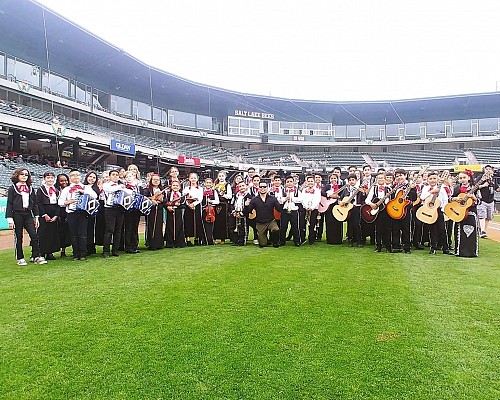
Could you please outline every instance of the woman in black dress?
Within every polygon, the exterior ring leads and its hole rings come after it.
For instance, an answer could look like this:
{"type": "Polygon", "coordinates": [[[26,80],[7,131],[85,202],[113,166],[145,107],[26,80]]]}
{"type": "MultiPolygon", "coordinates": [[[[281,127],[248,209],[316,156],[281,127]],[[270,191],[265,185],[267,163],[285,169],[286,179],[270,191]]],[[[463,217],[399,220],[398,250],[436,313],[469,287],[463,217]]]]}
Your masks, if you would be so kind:
{"type": "MultiPolygon", "coordinates": [[[[87,232],[87,255],[96,254],[96,242],[95,237],[96,219],[96,215],[89,215],[88,219],[87,232]]],[[[96,194],[98,198],[101,191],[97,183],[98,177],[96,171],[89,171],[85,177],[84,181],[84,185],[91,185],[92,189],[96,194]]]]}
{"type": "Polygon", "coordinates": [[[164,242],[163,226],[164,222],[164,199],[163,188],[161,184],[160,176],[157,174],[152,174],[149,186],[144,191],[144,196],[148,197],[153,202],[154,206],[147,217],[147,247],[151,250],[158,250],[164,247],[164,242]]]}
{"type": "MultiPolygon", "coordinates": [[[[67,221],[67,216],[66,212],[65,207],[60,207],[60,213],[58,221],[58,227],[60,246],[60,251],[61,258],[66,257],[66,248],[71,245],[71,238],[67,221]]],[[[59,193],[67,186],[69,185],[69,178],[67,174],[62,173],[57,176],[55,186],[59,193]]]]}
{"type": "MultiPolygon", "coordinates": [[[[478,257],[478,230],[477,207],[476,207],[478,199],[474,193],[470,193],[470,196],[473,201],[473,205],[468,210],[466,218],[460,222],[455,223],[455,250],[454,254],[461,257],[478,257]]],[[[462,193],[468,193],[472,188],[473,172],[468,170],[459,173],[458,177],[459,185],[455,187],[452,196],[452,200],[462,193]]]]}
{"type": "Polygon", "coordinates": [[[229,214],[228,205],[233,196],[233,191],[231,185],[226,180],[226,171],[219,171],[214,187],[218,194],[219,200],[219,204],[215,209],[216,213],[216,217],[213,229],[213,235],[215,240],[219,239],[222,245],[229,237],[228,226],[228,218],[229,214]]]}
{"type": "Polygon", "coordinates": [[[41,255],[47,260],[55,260],[53,253],[61,249],[59,237],[58,222],[61,208],[57,202],[59,195],[59,191],[54,187],[55,179],[55,174],[50,171],[44,173],[43,179],[43,183],[37,191],[36,200],[39,211],[39,217],[40,224],[38,230],[40,250],[41,255]]]}

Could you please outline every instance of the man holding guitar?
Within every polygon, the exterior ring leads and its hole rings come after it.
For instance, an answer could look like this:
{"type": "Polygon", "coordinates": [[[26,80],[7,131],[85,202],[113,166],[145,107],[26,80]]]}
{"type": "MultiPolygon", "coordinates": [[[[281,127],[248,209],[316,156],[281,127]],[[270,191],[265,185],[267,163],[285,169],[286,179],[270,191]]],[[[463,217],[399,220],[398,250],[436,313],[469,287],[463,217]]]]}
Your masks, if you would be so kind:
{"type": "Polygon", "coordinates": [[[442,183],[449,175],[449,171],[444,171],[440,178],[437,171],[430,171],[427,178],[428,185],[423,187],[420,198],[424,203],[418,210],[416,215],[419,220],[428,225],[430,234],[430,254],[436,254],[440,244],[444,254],[449,254],[449,249],[448,245],[447,234],[443,211],[448,201],[448,195],[444,187],[442,187],[442,183]]]}
{"type": "MultiPolygon", "coordinates": [[[[375,241],[376,247],[375,252],[381,252],[384,245],[388,252],[391,252],[391,221],[387,214],[384,206],[382,209],[378,211],[377,217],[375,220],[375,241]]],[[[390,191],[390,187],[385,184],[386,180],[386,173],[382,171],[377,174],[375,184],[371,187],[365,200],[365,208],[369,208],[374,210],[379,208],[378,202],[382,199],[382,204],[386,204],[389,200],[387,195],[390,191]]]]}
{"type": "MultiPolygon", "coordinates": [[[[406,211],[403,207],[403,215],[398,219],[392,218],[392,252],[399,252],[403,251],[408,254],[411,253],[411,213],[406,211]]],[[[407,195],[405,200],[411,203],[417,199],[417,194],[414,183],[407,180],[407,172],[403,169],[399,168],[395,170],[395,184],[401,187],[396,191],[395,198],[401,197],[397,195],[402,192],[407,195]]],[[[387,207],[388,213],[391,217],[389,210],[390,206],[390,201],[387,207]]]]}

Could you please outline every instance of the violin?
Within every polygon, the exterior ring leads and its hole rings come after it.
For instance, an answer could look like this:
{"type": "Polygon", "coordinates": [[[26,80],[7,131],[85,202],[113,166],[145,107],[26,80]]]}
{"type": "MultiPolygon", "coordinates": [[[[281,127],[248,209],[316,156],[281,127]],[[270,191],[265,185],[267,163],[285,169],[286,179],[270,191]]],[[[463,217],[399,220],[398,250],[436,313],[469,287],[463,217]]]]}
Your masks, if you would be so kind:
{"type": "Polygon", "coordinates": [[[208,204],[205,209],[206,213],[205,220],[212,223],[215,222],[215,209],[212,205],[208,204]]]}

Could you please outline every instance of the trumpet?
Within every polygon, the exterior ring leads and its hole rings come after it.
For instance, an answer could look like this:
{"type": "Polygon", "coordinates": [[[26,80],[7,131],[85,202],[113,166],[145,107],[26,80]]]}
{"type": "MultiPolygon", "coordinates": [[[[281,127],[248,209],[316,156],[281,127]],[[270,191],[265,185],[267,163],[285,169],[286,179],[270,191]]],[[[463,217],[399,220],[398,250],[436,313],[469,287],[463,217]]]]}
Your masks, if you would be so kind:
{"type": "Polygon", "coordinates": [[[306,208],[306,212],[305,216],[306,224],[309,225],[310,225],[311,221],[310,221],[312,210],[308,210],[310,209],[312,205],[312,201],[309,201],[306,208]]]}
{"type": "Polygon", "coordinates": [[[288,193],[286,199],[286,208],[285,206],[286,212],[290,214],[292,210],[291,211],[292,204],[291,197],[291,193],[288,193]]]}
{"type": "Polygon", "coordinates": [[[232,214],[235,217],[236,221],[236,226],[234,230],[235,233],[239,233],[238,232],[241,226],[243,215],[242,216],[243,209],[243,205],[244,197],[240,197],[242,198],[237,198],[234,207],[232,214]]]}

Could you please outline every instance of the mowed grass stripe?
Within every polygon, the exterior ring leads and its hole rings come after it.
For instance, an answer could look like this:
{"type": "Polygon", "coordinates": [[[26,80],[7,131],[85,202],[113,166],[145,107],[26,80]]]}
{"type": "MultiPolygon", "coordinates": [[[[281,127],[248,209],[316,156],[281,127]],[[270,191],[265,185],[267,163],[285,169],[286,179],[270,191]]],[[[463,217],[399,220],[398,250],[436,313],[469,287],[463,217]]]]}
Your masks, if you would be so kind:
{"type": "Polygon", "coordinates": [[[477,260],[440,256],[432,257],[422,251],[411,254],[374,254],[371,246],[362,249],[320,244],[304,248],[260,249],[250,245],[244,248],[222,246],[153,252],[104,260],[96,258],[84,263],[57,261],[46,266],[21,269],[13,266],[11,252],[0,253],[0,283],[2,287],[0,323],[2,380],[0,394],[1,398],[152,398],[285,398],[379,398],[383,399],[448,398],[497,398],[498,368],[493,356],[500,353],[500,346],[493,333],[498,333],[498,268],[495,261],[499,249],[489,241],[481,241],[483,255],[477,260]],[[476,325],[460,325],[461,321],[475,317],[476,325]]]}

